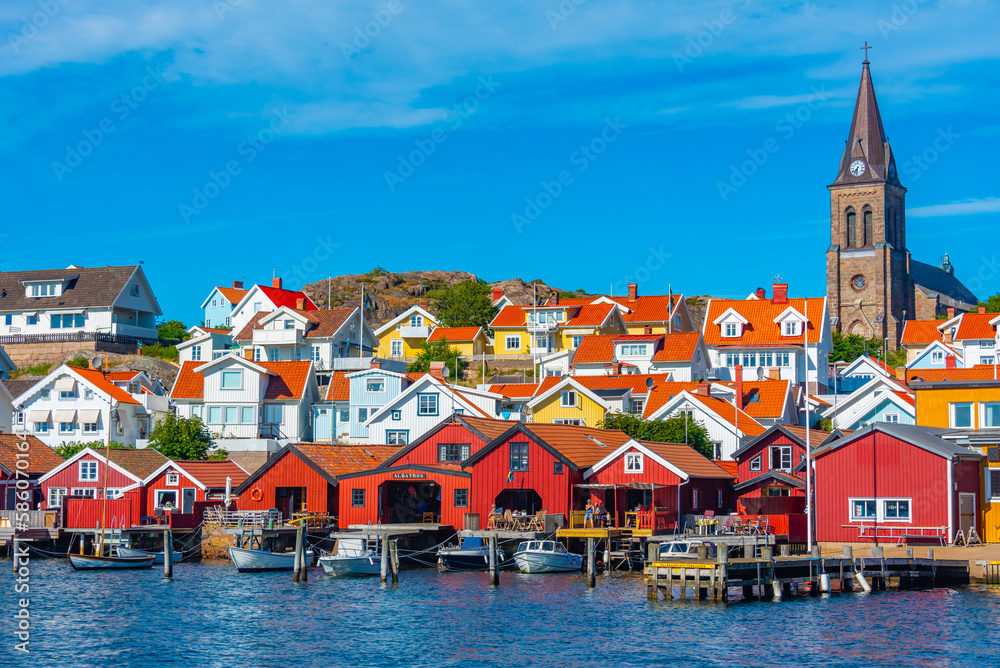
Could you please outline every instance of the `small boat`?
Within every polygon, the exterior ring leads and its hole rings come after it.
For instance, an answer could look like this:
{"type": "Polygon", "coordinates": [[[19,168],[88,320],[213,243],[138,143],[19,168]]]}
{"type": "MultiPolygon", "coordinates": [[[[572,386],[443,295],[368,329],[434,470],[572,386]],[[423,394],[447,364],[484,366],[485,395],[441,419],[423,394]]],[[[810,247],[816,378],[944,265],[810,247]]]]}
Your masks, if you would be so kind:
{"type": "MultiPolygon", "coordinates": [[[[251,572],[282,571],[294,571],[294,551],[277,553],[263,550],[229,547],[229,554],[238,571],[242,573],[251,572]]],[[[311,563],[313,556],[312,550],[307,550],[305,554],[307,564],[311,563]]]]}
{"type": "Polygon", "coordinates": [[[152,567],[155,559],[154,555],[122,557],[74,554],[70,553],[68,557],[73,568],[77,570],[118,569],[136,569],[152,567]]]}
{"type": "Polygon", "coordinates": [[[716,558],[716,548],[715,544],[707,541],[693,540],[677,540],[661,544],[659,554],[661,559],[698,559],[698,548],[705,545],[707,552],[707,558],[712,559],[716,558]]]}
{"type": "MultiPolygon", "coordinates": [[[[119,546],[116,549],[118,557],[135,557],[154,556],[154,564],[164,564],[164,551],[153,552],[119,546]]],[[[176,551],[172,551],[172,563],[176,563],[182,559],[183,555],[176,551]]]]}
{"type": "Polygon", "coordinates": [[[555,541],[525,541],[520,544],[514,556],[515,563],[522,573],[579,572],[583,566],[583,560],[581,555],[570,553],[562,543],[555,541]]]}
{"type": "MultiPolygon", "coordinates": [[[[447,546],[438,550],[438,565],[445,570],[487,570],[489,565],[489,548],[484,539],[476,537],[464,537],[460,547],[447,546]]],[[[500,563],[506,560],[502,550],[498,548],[497,557],[500,563]]]]}
{"type": "Polygon", "coordinates": [[[337,577],[362,576],[379,575],[381,566],[380,557],[377,553],[366,546],[366,539],[338,539],[333,554],[318,558],[319,563],[323,568],[326,574],[337,577]]]}

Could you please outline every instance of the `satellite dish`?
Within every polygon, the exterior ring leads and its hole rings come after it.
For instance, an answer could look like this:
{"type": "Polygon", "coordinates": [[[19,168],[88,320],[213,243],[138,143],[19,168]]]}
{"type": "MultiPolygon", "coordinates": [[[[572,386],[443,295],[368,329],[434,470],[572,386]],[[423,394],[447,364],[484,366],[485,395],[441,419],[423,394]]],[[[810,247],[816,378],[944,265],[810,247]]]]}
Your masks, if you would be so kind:
{"type": "Polygon", "coordinates": [[[758,367],[756,371],[758,380],[763,380],[765,376],[765,369],[761,366],[759,367],[758,367]]]}
{"type": "Polygon", "coordinates": [[[103,359],[98,356],[92,357],[91,363],[94,369],[101,369],[103,365],[103,359]]]}
{"type": "Polygon", "coordinates": [[[654,382],[652,378],[647,378],[645,383],[647,388],[647,390],[651,390],[654,384],[654,382]]]}
{"type": "Polygon", "coordinates": [[[442,373],[444,377],[449,377],[451,373],[451,371],[448,366],[444,366],[442,369],[442,373]]]}

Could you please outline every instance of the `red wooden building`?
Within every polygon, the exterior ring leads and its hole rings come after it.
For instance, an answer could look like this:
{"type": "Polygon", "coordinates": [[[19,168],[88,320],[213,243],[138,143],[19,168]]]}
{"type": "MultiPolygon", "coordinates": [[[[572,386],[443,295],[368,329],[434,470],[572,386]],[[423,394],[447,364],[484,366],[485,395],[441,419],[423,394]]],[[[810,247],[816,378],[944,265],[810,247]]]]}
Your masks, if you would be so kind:
{"type": "Polygon", "coordinates": [[[375,467],[398,451],[399,447],[374,445],[291,444],[286,446],[263,466],[250,475],[236,490],[239,510],[262,510],[277,509],[285,519],[298,512],[310,512],[338,516],[340,508],[338,497],[338,476],[375,467]]]}
{"type": "Polygon", "coordinates": [[[230,461],[176,461],[168,460],[143,481],[145,496],[145,507],[149,509],[177,508],[183,514],[193,513],[197,502],[223,501],[225,496],[226,478],[230,479],[234,498],[235,491],[250,475],[235,463],[230,461]]]}
{"type": "MultiPolygon", "coordinates": [[[[746,519],[765,522],[770,532],[791,542],[807,542],[807,530],[805,481],[806,427],[779,424],[771,427],[736,451],[733,456],[737,464],[737,484],[733,487],[737,497],[737,511],[746,519]]],[[[822,444],[838,437],[840,432],[834,434],[818,430],[808,430],[809,445],[814,451],[822,444]]]]}
{"type": "Polygon", "coordinates": [[[43,497],[38,486],[39,479],[64,461],[61,456],[33,435],[11,434],[0,434],[0,489],[0,510],[14,510],[16,484],[19,479],[27,481],[32,492],[29,508],[33,510],[38,509],[43,497]],[[21,470],[20,478],[14,471],[21,470]],[[23,459],[22,465],[17,464],[23,459]]]}
{"type": "Polygon", "coordinates": [[[896,541],[899,535],[942,534],[952,541],[960,528],[967,534],[971,526],[981,535],[981,527],[977,526],[977,511],[981,503],[980,453],[954,444],[939,437],[942,430],[911,425],[876,423],[821,446],[814,451],[816,483],[815,495],[817,540],[841,542],[896,541]]]}

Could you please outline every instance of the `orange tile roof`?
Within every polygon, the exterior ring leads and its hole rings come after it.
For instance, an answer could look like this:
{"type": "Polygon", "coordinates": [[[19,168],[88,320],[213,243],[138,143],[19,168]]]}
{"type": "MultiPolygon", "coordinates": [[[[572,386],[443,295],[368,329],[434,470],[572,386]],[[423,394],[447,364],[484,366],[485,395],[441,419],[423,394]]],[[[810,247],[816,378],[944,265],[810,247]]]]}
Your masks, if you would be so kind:
{"type": "Polygon", "coordinates": [[[995,313],[980,313],[964,313],[961,317],[960,323],[954,338],[957,340],[971,340],[994,339],[996,335],[996,329],[988,323],[999,315],[995,313]]]}
{"type": "Polygon", "coordinates": [[[644,408],[643,416],[648,418],[679,393],[683,391],[693,392],[697,387],[697,382],[663,382],[659,383],[655,383],[652,390],[646,400],[644,408]]]}
{"type": "Polygon", "coordinates": [[[733,405],[723,399],[691,393],[691,396],[724,420],[745,434],[751,436],[757,436],[767,429],[742,410],[737,411],[733,405]]]}
{"type": "MultiPolygon", "coordinates": [[[[655,386],[666,382],[667,374],[623,374],[621,375],[588,375],[570,376],[574,381],[586,388],[591,390],[604,389],[630,389],[633,394],[647,395],[646,379],[653,379],[655,386]]],[[[547,376],[543,381],[537,395],[542,395],[564,379],[558,376],[547,376]]]]}
{"type": "Polygon", "coordinates": [[[127,381],[131,380],[141,372],[139,371],[134,371],[129,370],[125,371],[110,371],[105,374],[105,378],[109,381],[113,382],[116,381],[127,381]]]}
{"type": "Polygon", "coordinates": [[[701,337],[701,332],[687,332],[685,333],[673,333],[664,335],[662,346],[653,357],[653,361],[672,362],[688,362],[693,359],[701,337]]]}
{"type": "Polygon", "coordinates": [[[437,327],[428,338],[427,341],[434,342],[444,340],[455,342],[463,342],[472,341],[479,337],[482,327],[453,327],[449,328],[443,327],[437,327]]]}
{"type": "Polygon", "coordinates": [[[233,338],[233,340],[248,340],[252,339],[253,331],[260,328],[260,320],[270,313],[266,311],[260,311],[253,314],[248,322],[233,338]]]}
{"type": "Polygon", "coordinates": [[[539,386],[538,384],[532,383],[510,383],[506,384],[496,384],[490,385],[489,391],[493,393],[500,394],[509,398],[521,398],[534,396],[539,386]]]}
{"type": "Polygon", "coordinates": [[[934,319],[932,320],[910,320],[905,322],[901,341],[901,345],[924,345],[932,343],[934,341],[943,341],[943,333],[936,328],[945,321],[934,319]]]}
{"type": "Polygon", "coordinates": [[[306,333],[306,338],[314,338],[318,337],[322,338],[331,337],[347,322],[357,309],[357,307],[343,308],[313,311],[309,312],[301,311],[296,312],[306,315],[318,324],[314,327],[311,327],[306,333]]]}
{"type": "Polygon", "coordinates": [[[726,460],[713,460],[713,463],[720,467],[732,476],[734,483],[738,482],[738,464],[736,461],[726,460]]]}
{"type": "Polygon", "coordinates": [[[112,448],[107,451],[100,448],[93,448],[103,457],[106,453],[111,462],[128,471],[139,478],[144,479],[154,472],[169,460],[157,451],[152,449],[112,448]]]}
{"type": "Polygon", "coordinates": [[[64,459],[54,450],[32,435],[0,434],[0,466],[7,470],[12,475],[17,469],[31,476],[38,476],[43,475],[63,463],[64,459]],[[26,460],[28,465],[26,469],[18,469],[17,464],[18,460],[26,460]],[[23,450],[18,446],[27,442],[27,450],[23,450]]]}
{"type": "Polygon", "coordinates": [[[789,337],[782,337],[780,324],[773,321],[790,306],[809,318],[809,339],[815,343],[827,317],[824,298],[789,298],[786,303],[775,303],[770,299],[750,299],[746,300],[712,299],[705,318],[704,337],[706,345],[716,347],[734,346],[738,347],[803,346],[803,336],[789,337]],[[721,326],[712,323],[730,308],[747,320],[748,324],[743,327],[742,337],[728,338],[721,337],[721,326]]]}
{"type": "MultiPolygon", "coordinates": [[[[671,312],[670,295],[660,295],[638,296],[636,300],[630,301],[627,295],[610,297],[609,298],[629,309],[629,313],[622,313],[623,320],[627,323],[664,323],[670,320],[671,312]]],[[[683,299],[683,295],[673,295],[674,307],[683,299]]]]}
{"type": "MultiPolygon", "coordinates": [[[[598,327],[604,323],[610,313],[617,308],[614,304],[594,304],[586,303],[581,305],[569,304],[563,304],[544,307],[549,310],[565,306],[567,313],[567,321],[558,325],[560,328],[598,327]]],[[[490,324],[490,328],[525,328],[527,315],[533,307],[528,306],[508,305],[501,310],[490,324]]]]}
{"type": "Polygon", "coordinates": [[[638,441],[646,447],[667,461],[673,464],[692,477],[701,478],[711,478],[728,479],[735,478],[735,473],[731,473],[717,465],[719,463],[710,460],[690,446],[682,443],[670,443],[643,441],[638,441]]]}
{"type": "Polygon", "coordinates": [[[113,383],[105,379],[103,375],[100,371],[89,369],[84,369],[73,367],[66,367],[88,381],[104,393],[110,395],[114,401],[119,403],[136,404],[141,404],[124,390],[113,383]]]}
{"type": "Polygon", "coordinates": [[[241,299],[249,292],[249,289],[243,289],[228,287],[218,287],[215,289],[226,298],[231,304],[238,304],[241,299]]]}
{"type": "Polygon", "coordinates": [[[490,324],[490,328],[520,328],[525,326],[526,322],[526,317],[525,312],[520,305],[508,305],[503,307],[490,324]]]}
{"type": "Polygon", "coordinates": [[[911,405],[911,406],[915,406],[915,398],[906,392],[900,391],[895,391],[894,394],[904,401],[911,405]]]}
{"type": "Polygon", "coordinates": [[[227,335],[232,334],[231,330],[222,329],[216,328],[210,328],[202,326],[198,326],[198,330],[199,329],[205,332],[212,333],[227,335]]]}
{"type": "Polygon", "coordinates": [[[942,382],[947,380],[956,381],[981,380],[994,380],[994,365],[975,365],[974,367],[961,369],[912,369],[907,372],[907,381],[911,383],[916,382],[942,382]]]}
{"type": "Polygon", "coordinates": [[[197,461],[189,460],[177,460],[176,464],[208,488],[225,488],[227,477],[231,478],[231,485],[234,490],[249,477],[249,473],[230,460],[218,461],[201,460],[197,461]]]}
{"type": "Polygon", "coordinates": [[[285,361],[283,362],[254,362],[256,364],[274,372],[277,376],[270,376],[264,400],[299,399],[303,398],[309,379],[311,371],[311,361],[285,361]]]}
{"type": "Polygon", "coordinates": [[[170,394],[171,399],[203,399],[204,395],[204,375],[194,371],[207,362],[197,361],[186,361],[182,365],[170,394]]]}
{"type": "Polygon", "coordinates": [[[868,359],[876,365],[891,375],[895,375],[895,367],[891,367],[886,363],[876,358],[869,355],[868,359]]]}
{"type": "MultiPolygon", "coordinates": [[[[593,303],[601,297],[599,296],[593,296],[589,297],[581,297],[563,298],[560,296],[558,306],[581,306],[593,303]]],[[[548,307],[557,306],[556,304],[552,304],[551,298],[545,301],[545,306],[548,307]]]]}
{"type": "Polygon", "coordinates": [[[490,418],[483,418],[463,415],[459,417],[459,421],[466,423],[469,426],[478,431],[485,437],[487,442],[494,440],[511,428],[516,422],[512,420],[502,420],[490,418]]]}
{"type": "Polygon", "coordinates": [[[325,398],[326,401],[350,401],[350,381],[346,377],[348,372],[338,371],[334,371],[325,398]]]}
{"type": "MultiPolygon", "coordinates": [[[[743,381],[744,404],[743,409],[754,418],[778,418],[783,415],[790,384],[789,380],[780,380],[767,379],[758,381],[743,381]]],[[[725,381],[722,385],[735,389],[735,383],[725,381]]]]}
{"type": "Polygon", "coordinates": [[[620,431],[568,425],[535,423],[522,425],[529,432],[533,434],[557,451],[578,467],[584,468],[594,465],[630,439],[628,435],[620,431]]]}
{"type": "Polygon", "coordinates": [[[601,363],[612,362],[614,355],[614,346],[612,341],[616,335],[601,335],[596,334],[584,336],[576,350],[572,359],[573,364],[580,364],[601,363]]]}
{"type": "Polygon", "coordinates": [[[311,461],[330,475],[334,477],[373,469],[393,455],[399,450],[399,446],[373,445],[343,445],[307,444],[301,443],[293,446],[311,461]]]}
{"type": "Polygon", "coordinates": [[[599,327],[607,320],[609,315],[616,307],[612,304],[583,305],[572,315],[568,314],[567,322],[560,324],[560,327],[570,328],[587,327],[599,327]]]}

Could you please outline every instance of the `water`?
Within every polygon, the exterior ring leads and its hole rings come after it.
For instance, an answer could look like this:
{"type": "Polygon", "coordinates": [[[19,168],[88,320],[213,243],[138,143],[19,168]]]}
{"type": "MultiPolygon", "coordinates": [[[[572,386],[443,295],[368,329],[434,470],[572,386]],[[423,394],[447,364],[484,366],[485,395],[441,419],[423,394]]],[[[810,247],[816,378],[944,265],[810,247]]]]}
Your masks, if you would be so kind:
{"type": "Polygon", "coordinates": [[[986,587],[793,598],[779,602],[729,603],[647,601],[642,577],[634,573],[599,577],[596,589],[588,591],[583,576],[502,574],[500,589],[489,588],[486,573],[439,573],[432,570],[402,571],[399,586],[383,588],[376,579],[326,579],[314,568],[307,584],[293,584],[290,573],[240,574],[224,562],[177,564],[173,581],[164,580],[161,566],[149,571],[81,573],[72,571],[66,562],[31,560],[31,609],[33,616],[30,656],[14,652],[10,612],[17,609],[11,574],[0,575],[4,628],[0,664],[24,666],[399,666],[518,666],[522,665],[697,666],[995,666],[1000,664],[1000,588],[986,587]]]}

